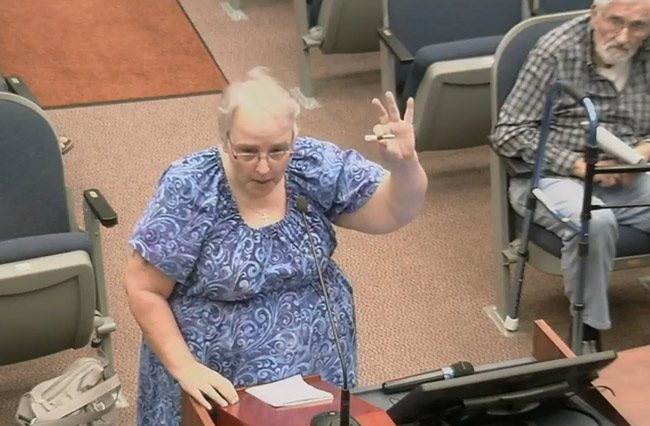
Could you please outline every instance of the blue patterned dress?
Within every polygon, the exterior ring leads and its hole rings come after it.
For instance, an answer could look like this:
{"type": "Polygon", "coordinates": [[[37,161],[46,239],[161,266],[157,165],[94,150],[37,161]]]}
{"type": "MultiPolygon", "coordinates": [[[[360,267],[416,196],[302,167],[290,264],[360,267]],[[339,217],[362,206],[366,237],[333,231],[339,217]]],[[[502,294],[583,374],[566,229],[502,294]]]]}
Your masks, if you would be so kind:
{"type": "MultiPolygon", "coordinates": [[[[246,386],[273,381],[297,374],[316,374],[340,386],[342,382],[340,366],[304,224],[296,206],[298,197],[307,198],[310,207],[307,217],[316,242],[318,257],[333,305],[349,370],[348,381],[352,387],[356,382],[356,341],[354,305],[350,283],[331,258],[336,246],[335,233],[331,223],[339,214],[352,212],[363,206],[376,190],[384,175],[383,169],[351,150],[343,151],[332,144],[308,138],[298,138],[294,155],[285,174],[288,206],[286,216],[277,223],[258,229],[250,228],[240,216],[223,169],[219,152],[216,148],[198,152],[172,164],[161,177],[157,191],[136,228],[130,242],[131,246],[149,262],[174,279],[176,284],[169,301],[182,334],[197,359],[231,380],[235,386],[246,386]]],[[[138,411],[138,425],[178,425],[180,421],[180,388],[145,342],[141,348],[138,411]]]]}

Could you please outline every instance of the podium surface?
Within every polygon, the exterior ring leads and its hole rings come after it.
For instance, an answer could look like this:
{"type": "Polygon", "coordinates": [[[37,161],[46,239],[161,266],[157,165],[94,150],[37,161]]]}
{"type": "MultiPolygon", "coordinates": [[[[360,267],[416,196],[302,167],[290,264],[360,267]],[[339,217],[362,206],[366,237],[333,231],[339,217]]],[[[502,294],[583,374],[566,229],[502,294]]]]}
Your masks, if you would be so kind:
{"type": "MultiPolygon", "coordinates": [[[[212,416],[199,404],[188,395],[183,395],[183,413],[182,426],[308,426],[312,418],[321,412],[330,411],[338,411],[340,407],[340,389],[316,377],[308,377],[304,379],[310,384],[333,394],[334,398],[332,402],[277,408],[271,406],[242,390],[238,391],[240,399],[238,403],[223,408],[219,407],[212,416]]],[[[362,426],[395,426],[388,415],[382,410],[358,397],[351,395],[351,414],[362,426]]]]}
{"type": "MultiPolygon", "coordinates": [[[[593,382],[594,386],[585,401],[598,410],[610,421],[617,426],[650,424],[650,357],[650,345],[618,352],[618,357],[612,364],[600,370],[599,377],[593,382]]],[[[334,402],[279,408],[273,408],[243,390],[239,391],[240,401],[236,404],[223,408],[218,407],[213,415],[187,395],[183,393],[182,410],[182,426],[308,426],[314,416],[325,411],[338,411],[340,406],[340,389],[315,377],[307,377],[306,381],[316,387],[334,394],[334,402]]],[[[566,343],[542,320],[537,320],[534,325],[532,357],[538,361],[544,361],[575,356],[566,343]]],[[[351,397],[351,413],[362,426],[394,426],[395,424],[385,411],[353,393],[351,397]]]]}
{"type": "Polygon", "coordinates": [[[626,422],[625,424],[619,420],[617,424],[643,425],[650,424],[650,345],[639,347],[618,352],[618,360],[601,370],[598,378],[592,383],[599,389],[601,394],[626,422]]]}

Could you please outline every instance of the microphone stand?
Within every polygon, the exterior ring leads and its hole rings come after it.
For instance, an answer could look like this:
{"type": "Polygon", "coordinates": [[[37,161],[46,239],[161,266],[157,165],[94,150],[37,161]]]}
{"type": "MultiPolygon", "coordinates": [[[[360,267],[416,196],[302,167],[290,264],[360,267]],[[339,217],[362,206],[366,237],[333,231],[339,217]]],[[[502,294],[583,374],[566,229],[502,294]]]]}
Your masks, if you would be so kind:
{"type": "Polygon", "coordinates": [[[320,285],[328,316],[329,321],[332,328],[334,338],[343,377],[342,382],[340,411],[328,411],[320,413],[313,417],[309,426],[361,426],[350,414],[350,392],[348,388],[348,375],[347,366],[344,358],[341,344],[341,340],[334,317],[330,299],[325,284],[317,254],[315,244],[309,223],[306,214],[308,210],[308,202],[303,198],[298,198],[297,204],[307,231],[309,243],[316,266],[320,285]]]}

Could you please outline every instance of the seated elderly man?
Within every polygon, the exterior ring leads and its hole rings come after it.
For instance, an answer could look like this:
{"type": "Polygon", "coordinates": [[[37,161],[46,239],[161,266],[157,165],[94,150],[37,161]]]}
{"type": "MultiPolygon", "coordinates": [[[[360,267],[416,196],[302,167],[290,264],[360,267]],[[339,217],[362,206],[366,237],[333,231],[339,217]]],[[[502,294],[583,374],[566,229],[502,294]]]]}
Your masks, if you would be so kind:
{"type": "MultiPolygon", "coordinates": [[[[590,13],[567,22],[541,38],[531,52],[519,75],[516,83],[500,111],[492,142],[498,153],[510,157],[520,157],[533,164],[536,145],[539,139],[541,122],[547,87],[560,78],[584,89],[594,103],[602,126],[639,151],[646,159],[650,158],[650,59],[648,39],[650,32],[650,0],[594,0],[590,13]]],[[[565,221],[579,224],[586,164],[582,157],[586,137],[580,122],[586,120],[583,108],[568,96],[564,96],[557,103],[547,143],[546,174],[538,185],[553,205],[555,212],[540,208],[535,211],[535,222],[556,233],[563,241],[561,260],[566,294],[573,302],[579,277],[578,247],[579,235],[565,221]]],[[[611,328],[607,289],[612,273],[618,225],[628,225],[650,234],[650,208],[618,208],[593,211],[591,220],[584,298],[584,324],[583,335],[591,350],[601,350],[600,331],[611,328]]],[[[650,176],[644,174],[596,175],[592,203],[618,204],[645,203],[650,202],[650,176]]],[[[508,193],[512,206],[518,213],[524,214],[529,179],[512,179],[508,193]]],[[[616,160],[603,158],[599,164],[612,164],[616,160]]]]}

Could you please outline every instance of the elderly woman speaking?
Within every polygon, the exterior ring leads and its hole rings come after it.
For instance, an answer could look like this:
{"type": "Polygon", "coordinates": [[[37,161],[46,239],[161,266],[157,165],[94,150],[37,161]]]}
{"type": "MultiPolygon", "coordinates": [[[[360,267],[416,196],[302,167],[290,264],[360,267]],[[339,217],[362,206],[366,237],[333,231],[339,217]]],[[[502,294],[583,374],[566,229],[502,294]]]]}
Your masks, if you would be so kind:
{"type": "Polygon", "coordinates": [[[131,309],[144,334],[141,354],[138,415],[139,425],[176,425],[180,423],[180,388],[210,409],[210,400],[222,406],[238,402],[235,386],[248,386],[298,375],[316,374],[340,386],[342,374],[319,283],[316,261],[320,262],[323,276],[335,309],[336,320],[343,343],[343,355],[349,367],[348,382],[356,384],[356,341],[354,305],[350,283],[331,257],[336,246],[333,225],[373,234],[388,233],[408,223],[420,209],[428,181],[416,155],[413,127],[413,99],[409,99],[403,120],[391,93],[387,93],[384,102],[373,98],[382,130],[375,142],[386,169],[362,157],[355,150],[342,150],[330,143],[298,135],[299,104],[262,69],[256,68],[242,81],[229,85],[219,110],[220,146],[192,154],[172,164],[162,175],[156,192],[129,241],[134,251],[127,265],[126,288],[131,309]],[[306,228],[299,205],[308,203],[306,228]],[[316,244],[317,260],[311,254],[309,233],[316,244]]]}

